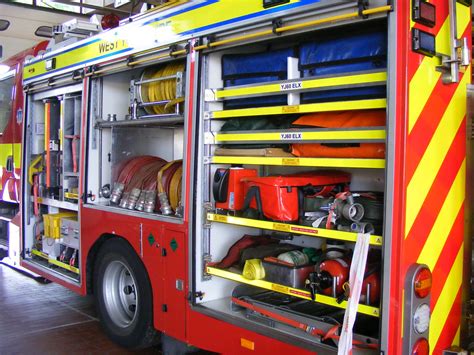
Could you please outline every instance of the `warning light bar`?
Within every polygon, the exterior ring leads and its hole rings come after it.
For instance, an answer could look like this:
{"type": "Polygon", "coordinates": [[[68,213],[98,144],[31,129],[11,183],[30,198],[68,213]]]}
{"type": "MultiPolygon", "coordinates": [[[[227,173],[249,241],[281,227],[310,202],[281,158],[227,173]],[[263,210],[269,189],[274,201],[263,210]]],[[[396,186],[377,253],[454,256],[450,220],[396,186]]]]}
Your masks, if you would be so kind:
{"type": "Polygon", "coordinates": [[[423,0],[414,0],[412,7],[412,19],[416,22],[429,27],[434,27],[436,23],[436,6],[423,0]]]}

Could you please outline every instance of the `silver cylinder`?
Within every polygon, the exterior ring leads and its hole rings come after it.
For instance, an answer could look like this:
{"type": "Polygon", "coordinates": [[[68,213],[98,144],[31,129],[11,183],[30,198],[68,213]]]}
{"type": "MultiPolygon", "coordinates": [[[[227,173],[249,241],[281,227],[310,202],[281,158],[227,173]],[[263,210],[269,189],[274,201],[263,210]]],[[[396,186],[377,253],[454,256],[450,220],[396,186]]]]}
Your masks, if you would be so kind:
{"type": "Polygon", "coordinates": [[[123,193],[121,201],[120,199],[119,207],[124,208],[126,208],[127,204],[128,196],[129,196],[129,192],[124,192],[126,193],[123,193]]]}
{"type": "Polygon", "coordinates": [[[127,203],[126,208],[132,210],[135,208],[137,202],[141,192],[141,190],[137,188],[133,188],[131,191],[127,200],[127,203]]]}
{"type": "Polygon", "coordinates": [[[119,203],[123,193],[124,189],[124,184],[117,182],[114,185],[113,192],[112,190],[111,197],[111,203],[116,204],[118,204],[119,203]]]}
{"type": "Polygon", "coordinates": [[[360,221],[363,218],[364,214],[364,208],[361,204],[357,203],[345,203],[342,210],[342,215],[347,219],[356,222],[360,221]]]}
{"type": "Polygon", "coordinates": [[[359,223],[355,222],[351,224],[351,231],[357,233],[362,233],[364,234],[371,233],[369,234],[374,233],[374,226],[370,223],[359,223]]]}
{"type": "Polygon", "coordinates": [[[145,199],[146,191],[144,190],[142,190],[135,206],[135,209],[139,211],[143,211],[144,209],[145,199]]]}
{"type": "Polygon", "coordinates": [[[173,211],[169,203],[166,193],[162,192],[158,194],[158,195],[161,207],[160,208],[161,211],[163,215],[170,215],[174,212],[173,211]]]}

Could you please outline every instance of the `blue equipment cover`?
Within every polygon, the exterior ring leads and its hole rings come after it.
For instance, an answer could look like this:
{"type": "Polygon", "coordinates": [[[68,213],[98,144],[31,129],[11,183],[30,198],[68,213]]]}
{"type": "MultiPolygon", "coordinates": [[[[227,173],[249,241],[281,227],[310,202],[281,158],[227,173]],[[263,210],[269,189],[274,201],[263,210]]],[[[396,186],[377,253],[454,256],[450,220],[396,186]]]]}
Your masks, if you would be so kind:
{"type": "MultiPolygon", "coordinates": [[[[224,87],[228,87],[283,80],[287,80],[287,57],[295,57],[295,50],[291,48],[282,49],[263,52],[247,54],[238,54],[224,55],[222,58],[222,77],[224,81],[224,87]]],[[[250,98],[224,101],[225,108],[253,107],[260,106],[264,106],[287,105],[287,95],[273,95],[271,96],[250,98]]]]}
{"type": "MultiPolygon", "coordinates": [[[[386,33],[382,32],[363,32],[354,34],[320,39],[302,44],[299,51],[300,65],[300,69],[304,77],[341,74],[387,68],[387,40],[386,33]]],[[[349,99],[361,99],[381,97],[386,97],[386,85],[380,85],[378,86],[369,86],[358,88],[311,92],[303,94],[301,98],[303,103],[307,102],[330,101],[349,99]]]]}

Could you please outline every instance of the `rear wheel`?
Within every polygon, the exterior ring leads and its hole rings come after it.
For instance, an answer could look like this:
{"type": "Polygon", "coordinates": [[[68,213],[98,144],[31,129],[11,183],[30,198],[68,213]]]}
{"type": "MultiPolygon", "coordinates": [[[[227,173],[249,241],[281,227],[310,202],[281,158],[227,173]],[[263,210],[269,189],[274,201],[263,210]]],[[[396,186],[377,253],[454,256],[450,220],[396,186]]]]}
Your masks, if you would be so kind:
{"type": "Polygon", "coordinates": [[[156,343],[159,338],[153,327],[152,309],[152,295],[150,283],[145,269],[140,259],[126,241],[118,238],[107,241],[99,251],[93,277],[94,283],[94,294],[98,313],[103,329],[112,340],[121,346],[134,349],[149,347],[156,343]]]}

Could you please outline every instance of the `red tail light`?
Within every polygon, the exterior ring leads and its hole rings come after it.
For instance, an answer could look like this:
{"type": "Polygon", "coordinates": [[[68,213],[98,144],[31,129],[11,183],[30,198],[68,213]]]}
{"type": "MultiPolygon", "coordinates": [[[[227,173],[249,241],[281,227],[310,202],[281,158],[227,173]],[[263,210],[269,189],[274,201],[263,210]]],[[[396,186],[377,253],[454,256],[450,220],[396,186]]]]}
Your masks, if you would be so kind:
{"type": "Polygon", "coordinates": [[[429,295],[431,291],[432,281],[432,275],[429,269],[425,268],[421,268],[415,276],[414,281],[414,292],[418,298],[424,298],[429,295]]]}
{"type": "Polygon", "coordinates": [[[429,355],[429,344],[428,340],[424,338],[420,338],[415,344],[413,347],[412,351],[412,355],[429,355]]]}

